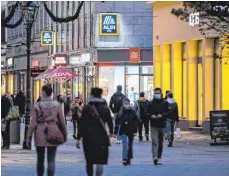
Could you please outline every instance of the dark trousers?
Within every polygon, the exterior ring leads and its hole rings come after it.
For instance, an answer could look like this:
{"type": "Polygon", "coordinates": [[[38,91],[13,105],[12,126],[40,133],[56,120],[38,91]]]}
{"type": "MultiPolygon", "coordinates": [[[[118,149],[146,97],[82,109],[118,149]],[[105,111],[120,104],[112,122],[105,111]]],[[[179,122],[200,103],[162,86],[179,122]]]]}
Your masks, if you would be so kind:
{"type": "Polygon", "coordinates": [[[142,136],[143,124],[145,129],[145,134],[148,135],[149,135],[149,118],[143,118],[141,123],[138,124],[138,132],[140,137],[142,137],[142,136]]]}
{"type": "MultiPolygon", "coordinates": [[[[54,176],[55,168],[55,159],[57,147],[47,147],[47,155],[48,164],[47,175],[50,176],[54,176]]],[[[44,165],[45,153],[45,149],[46,147],[36,147],[37,155],[37,176],[43,176],[44,174],[44,165]]]]}
{"type": "Polygon", "coordinates": [[[10,121],[7,121],[6,123],[6,127],[5,131],[2,131],[3,145],[3,147],[9,147],[10,145],[10,121]]]}
{"type": "MultiPolygon", "coordinates": [[[[86,164],[87,175],[89,176],[93,176],[93,172],[94,168],[93,170],[93,164],[89,163],[86,164]]],[[[96,165],[96,176],[102,176],[103,174],[103,165],[96,165]]]]}
{"type": "Polygon", "coordinates": [[[77,120],[72,120],[73,126],[73,134],[76,135],[77,122],[77,120]]]}
{"type": "Polygon", "coordinates": [[[162,157],[163,147],[164,138],[165,130],[164,128],[151,127],[151,131],[152,145],[152,153],[153,157],[156,157],[160,158],[162,157]]]}

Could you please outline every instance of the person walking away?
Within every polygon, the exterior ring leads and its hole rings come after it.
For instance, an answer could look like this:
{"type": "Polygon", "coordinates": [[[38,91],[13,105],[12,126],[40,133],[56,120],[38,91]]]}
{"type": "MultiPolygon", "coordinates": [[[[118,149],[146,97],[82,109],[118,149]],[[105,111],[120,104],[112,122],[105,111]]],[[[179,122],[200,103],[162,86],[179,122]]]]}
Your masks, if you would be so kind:
{"type": "Polygon", "coordinates": [[[14,104],[17,105],[15,104],[15,100],[17,93],[17,91],[14,91],[14,92],[11,96],[12,99],[14,104]]]}
{"type": "Polygon", "coordinates": [[[44,174],[44,168],[45,150],[47,149],[47,155],[48,164],[47,175],[50,176],[54,176],[55,168],[55,162],[56,152],[58,145],[59,144],[55,144],[52,142],[47,140],[49,132],[58,129],[60,130],[63,136],[65,142],[68,139],[66,138],[67,134],[63,109],[61,108],[61,104],[60,104],[55,100],[53,100],[51,95],[53,91],[51,85],[47,84],[42,87],[41,100],[40,102],[35,103],[35,104],[32,110],[32,115],[29,126],[27,134],[27,147],[32,147],[30,146],[33,134],[34,132],[34,139],[36,148],[37,156],[37,175],[39,176],[43,176],[44,174]],[[48,133],[46,132],[48,129],[48,133]]]}
{"type": "Polygon", "coordinates": [[[1,99],[1,130],[3,142],[3,146],[0,148],[5,149],[9,149],[10,147],[10,121],[8,120],[6,120],[6,118],[10,110],[11,106],[10,100],[4,95],[3,95],[1,99]]]}
{"type": "MultiPolygon", "coordinates": [[[[119,85],[118,84],[116,93],[113,94],[111,98],[109,106],[111,110],[114,115],[115,123],[116,125],[116,122],[117,116],[122,106],[123,99],[127,97],[122,93],[122,87],[123,86],[119,85]]],[[[118,132],[117,131],[117,143],[120,144],[121,139],[118,132]]],[[[117,128],[119,127],[115,125],[115,128],[117,128]]],[[[116,130],[118,131],[118,129],[116,130]]]]}
{"type": "Polygon", "coordinates": [[[178,106],[173,97],[173,93],[169,92],[171,93],[168,93],[168,99],[167,97],[168,106],[169,110],[166,124],[166,131],[168,139],[169,142],[168,147],[173,147],[174,133],[174,128],[176,121],[177,123],[179,122],[178,107],[178,106]]]}
{"type": "Polygon", "coordinates": [[[69,114],[71,103],[71,97],[68,95],[67,94],[66,101],[64,103],[64,111],[66,122],[66,126],[67,124],[67,115],[69,114]]]}
{"type": "Polygon", "coordinates": [[[65,117],[65,122],[67,126],[67,121],[65,111],[65,104],[64,99],[62,95],[58,95],[57,97],[57,101],[61,104],[61,108],[63,109],[65,117]]]}
{"type": "Polygon", "coordinates": [[[168,97],[168,93],[170,93],[169,89],[168,91],[167,89],[165,96],[165,101],[166,101],[168,97]]]}
{"type": "Polygon", "coordinates": [[[13,99],[7,91],[6,96],[9,100],[12,108],[14,105],[13,99]]]}
{"type": "Polygon", "coordinates": [[[93,176],[93,165],[96,165],[96,176],[103,176],[103,165],[106,165],[108,161],[108,155],[109,151],[110,141],[109,137],[105,128],[105,123],[107,123],[109,128],[110,137],[114,136],[113,135],[113,124],[111,114],[109,109],[106,103],[102,97],[102,89],[98,88],[92,88],[91,92],[91,96],[88,100],[88,104],[84,106],[81,119],[79,125],[79,135],[77,135],[77,140],[76,147],[80,149],[80,140],[82,137],[83,148],[86,161],[86,168],[88,176],[93,176]]]}
{"type": "MultiPolygon", "coordinates": [[[[130,102],[131,101],[127,98],[126,97],[123,101],[123,105],[122,108],[121,108],[117,118],[117,125],[121,126],[120,127],[120,131],[119,132],[121,136],[123,142],[123,146],[122,157],[123,165],[130,165],[131,163],[131,159],[133,159],[133,147],[134,133],[138,132],[137,131],[137,126],[140,121],[133,107],[131,107],[130,102]]],[[[117,134],[117,131],[115,131],[115,134],[117,134]]]]}
{"type": "Polygon", "coordinates": [[[166,120],[168,113],[168,103],[165,101],[164,100],[162,96],[161,88],[155,88],[154,93],[154,98],[148,105],[147,109],[147,113],[149,113],[150,117],[151,132],[152,144],[152,150],[153,160],[155,165],[160,164],[162,164],[161,159],[162,158],[163,146],[164,137],[166,124],[166,120]]]}
{"type": "Polygon", "coordinates": [[[148,102],[150,102],[146,99],[145,98],[145,94],[144,92],[140,92],[140,95],[139,100],[137,100],[134,106],[135,111],[136,109],[137,114],[141,120],[141,123],[138,124],[138,128],[139,140],[142,141],[143,141],[142,130],[143,130],[143,126],[144,124],[145,134],[146,141],[149,141],[149,115],[147,114],[147,110],[148,102]]]}
{"type": "Polygon", "coordinates": [[[83,105],[79,97],[76,97],[75,104],[74,102],[71,106],[72,114],[72,118],[71,120],[73,124],[73,138],[76,139],[77,139],[76,134],[76,129],[79,124],[79,121],[82,115],[83,105]]]}
{"type": "Polygon", "coordinates": [[[18,94],[16,96],[15,101],[15,105],[19,106],[19,114],[21,118],[25,113],[25,107],[26,101],[26,97],[24,93],[24,91],[23,93],[21,89],[18,94]]]}

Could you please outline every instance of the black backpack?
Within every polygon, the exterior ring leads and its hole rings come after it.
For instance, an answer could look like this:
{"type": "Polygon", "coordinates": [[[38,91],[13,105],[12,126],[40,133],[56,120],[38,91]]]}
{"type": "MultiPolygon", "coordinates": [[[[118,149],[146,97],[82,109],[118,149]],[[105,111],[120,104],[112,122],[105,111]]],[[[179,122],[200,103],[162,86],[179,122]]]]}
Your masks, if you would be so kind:
{"type": "Polygon", "coordinates": [[[122,106],[122,102],[125,97],[125,95],[121,94],[117,94],[119,95],[114,95],[114,109],[118,112],[122,106]]]}
{"type": "Polygon", "coordinates": [[[138,101],[139,106],[140,110],[140,115],[141,117],[146,115],[147,112],[148,100],[144,101],[138,101]]]}

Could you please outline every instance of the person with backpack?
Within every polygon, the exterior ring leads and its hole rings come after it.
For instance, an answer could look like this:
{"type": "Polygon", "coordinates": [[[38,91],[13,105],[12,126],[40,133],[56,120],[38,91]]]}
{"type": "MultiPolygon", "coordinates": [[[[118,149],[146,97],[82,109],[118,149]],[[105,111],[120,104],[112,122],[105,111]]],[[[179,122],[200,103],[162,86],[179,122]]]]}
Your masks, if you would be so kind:
{"type": "MultiPolygon", "coordinates": [[[[119,127],[116,124],[116,122],[117,116],[122,106],[123,99],[127,97],[122,93],[122,86],[120,85],[118,85],[117,88],[116,94],[115,92],[111,98],[109,106],[111,110],[114,115],[115,123],[115,129],[118,131],[119,131],[117,128],[119,127]]],[[[121,140],[120,135],[119,137],[119,133],[117,132],[117,143],[120,144],[121,140]]]]}
{"type": "Polygon", "coordinates": [[[138,116],[141,120],[141,123],[139,123],[138,128],[139,140],[142,141],[143,139],[142,132],[143,126],[144,124],[145,134],[146,141],[149,141],[149,117],[147,113],[148,100],[146,99],[145,98],[145,94],[144,92],[140,92],[140,95],[139,100],[136,101],[134,105],[134,109],[136,110],[138,116]]]}
{"type": "Polygon", "coordinates": [[[166,101],[168,102],[168,106],[169,110],[166,124],[166,131],[168,139],[169,142],[168,147],[173,147],[174,133],[174,129],[176,121],[177,123],[179,122],[178,107],[178,106],[173,97],[173,92],[172,94],[171,92],[167,94],[167,99],[166,101]]]}
{"type": "MultiPolygon", "coordinates": [[[[120,128],[119,133],[122,139],[123,145],[122,155],[123,165],[130,165],[131,163],[131,159],[133,159],[133,149],[134,133],[138,132],[137,131],[137,127],[140,120],[137,115],[135,110],[134,109],[130,104],[130,100],[128,98],[124,98],[122,108],[121,108],[117,118],[117,124],[120,128]]],[[[117,128],[115,131],[115,134],[117,134],[117,128]]]]}
{"type": "Polygon", "coordinates": [[[154,99],[148,103],[147,112],[150,116],[151,133],[152,143],[152,149],[153,161],[155,165],[162,164],[161,157],[162,159],[163,146],[165,130],[166,125],[166,121],[168,114],[168,104],[163,98],[161,88],[155,88],[154,91],[154,99]]]}
{"type": "Polygon", "coordinates": [[[96,165],[96,176],[103,176],[103,165],[106,165],[108,162],[110,139],[108,135],[106,130],[105,123],[107,123],[109,128],[110,137],[113,137],[113,124],[111,114],[109,109],[105,101],[102,97],[102,89],[98,88],[92,88],[91,92],[91,96],[88,100],[88,104],[84,106],[82,113],[82,117],[80,119],[79,127],[77,138],[76,147],[80,149],[80,140],[82,137],[83,148],[86,161],[86,168],[88,176],[93,176],[93,165],[96,165]]]}
{"type": "Polygon", "coordinates": [[[55,168],[55,160],[57,148],[59,145],[64,143],[67,139],[67,132],[65,122],[64,113],[60,103],[55,100],[53,100],[52,95],[53,90],[51,84],[46,84],[42,87],[41,100],[34,105],[32,111],[32,115],[28,129],[27,136],[26,144],[28,148],[31,148],[31,143],[33,134],[34,132],[34,139],[36,148],[37,156],[37,176],[44,176],[44,167],[45,151],[47,148],[47,157],[48,163],[47,176],[54,176],[55,168]]]}
{"type": "Polygon", "coordinates": [[[76,97],[75,104],[74,102],[71,106],[72,114],[72,118],[71,120],[73,124],[73,137],[74,139],[78,138],[76,136],[76,128],[79,124],[80,119],[82,114],[83,107],[83,103],[81,101],[79,97],[76,97]]]}

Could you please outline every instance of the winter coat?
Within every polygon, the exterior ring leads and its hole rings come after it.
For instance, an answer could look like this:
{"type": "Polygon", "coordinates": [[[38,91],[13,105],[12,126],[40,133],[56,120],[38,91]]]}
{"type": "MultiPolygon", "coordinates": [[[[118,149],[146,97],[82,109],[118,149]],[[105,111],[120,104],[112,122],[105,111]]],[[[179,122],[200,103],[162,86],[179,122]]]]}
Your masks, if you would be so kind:
{"type": "MultiPolygon", "coordinates": [[[[137,115],[134,109],[132,108],[127,110],[122,107],[122,108],[119,113],[117,118],[116,122],[119,127],[119,134],[121,135],[123,134],[128,135],[133,134],[137,132],[137,124],[140,123],[140,120],[137,115]]],[[[118,132],[116,127],[115,132],[116,135],[118,132]]]]}
{"type": "Polygon", "coordinates": [[[40,146],[44,147],[51,146],[59,146],[57,145],[51,144],[47,142],[46,138],[45,129],[45,125],[44,121],[47,121],[49,128],[56,127],[57,123],[56,122],[60,123],[63,135],[67,134],[63,109],[59,103],[51,98],[52,97],[44,97],[46,98],[41,98],[41,102],[35,104],[32,110],[32,117],[31,117],[29,126],[27,134],[27,140],[31,141],[33,133],[35,134],[34,138],[35,144],[35,146],[40,146]],[[51,121],[54,119],[56,121],[51,121]]]}
{"type": "Polygon", "coordinates": [[[166,120],[168,115],[168,104],[164,99],[158,100],[154,99],[150,102],[149,103],[147,108],[147,112],[150,116],[150,121],[151,127],[164,128],[165,128],[166,124],[166,120]],[[162,116],[162,118],[151,118],[152,115],[156,115],[155,116],[159,115],[160,113],[162,116]]]}
{"type": "Polygon", "coordinates": [[[149,118],[147,114],[147,110],[148,102],[150,102],[146,99],[142,99],[144,100],[137,100],[134,104],[134,108],[136,112],[138,117],[143,120],[144,119],[149,118]]]}
{"type": "Polygon", "coordinates": [[[174,99],[173,98],[169,98],[167,99],[169,111],[168,112],[168,119],[169,119],[179,122],[178,107],[178,106],[174,99]]]}
{"type": "Polygon", "coordinates": [[[94,111],[91,106],[94,105],[98,112],[102,121],[105,123],[108,123],[109,129],[110,134],[113,134],[113,124],[111,116],[110,111],[104,100],[105,99],[95,98],[89,98],[88,105],[84,106],[81,119],[80,118],[79,129],[79,135],[77,135],[77,139],[83,138],[83,147],[86,160],[87,163],[96,164],[107,164],[108,158],[108,150],[109,144],[110,142],[106,132],[101,124],[100,120],[96,118],[95,112],[94,111]]]}
{"type": "Polygon", "coordinates": [[[10,100],[5,96],[2,96],[1,101],[1,119],[7,118],[6,117],[8,114],[10,110],[11,106],[10,100]]]}
{"type": "Polygon", "coordinates": [[[23,92],[19,92],[16,97],[15,100],[15,105],[19,106],[19,112],[20,114],[24,114],[25,112],[25,108],[26,98],[24,93],[23,92]]]}
{"type": "Polygon", "coordinates": [[[121,91],[117,91],[116,94],[115,92],[111,98],[109,106],[112,112],[113,113],[117,113],[119,112],[121,107],[122,107],[122,100],[126,97],[121,91]]]}

